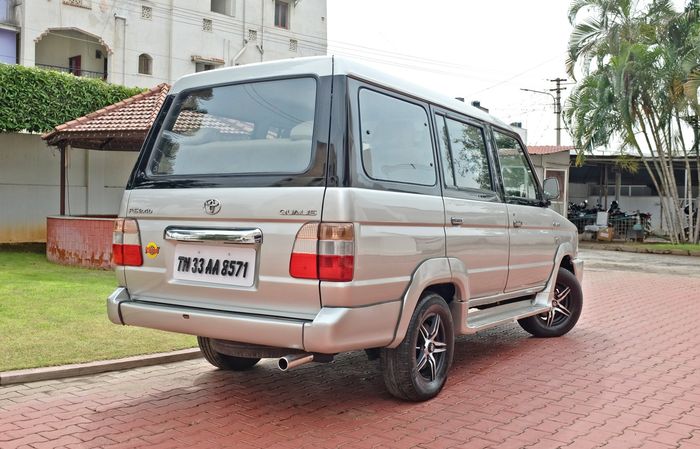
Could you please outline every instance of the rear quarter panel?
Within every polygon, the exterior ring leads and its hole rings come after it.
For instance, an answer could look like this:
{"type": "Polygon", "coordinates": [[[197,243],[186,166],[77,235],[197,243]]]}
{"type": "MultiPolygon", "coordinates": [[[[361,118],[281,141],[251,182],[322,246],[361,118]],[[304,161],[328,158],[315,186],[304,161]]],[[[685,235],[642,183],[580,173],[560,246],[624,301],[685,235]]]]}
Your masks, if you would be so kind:
{"type": "Polygon", "coordinates": [[[357,307],[402,299],[414,272],[423,261],[433,258],[445,257],[445,243],[443,201],[440,196],[355,188],[327,188],[322,221],[354,222],[355,226],[355,269],[353,281],[347,283],[321,282],[321,295],[323,306],[357,307]]]}

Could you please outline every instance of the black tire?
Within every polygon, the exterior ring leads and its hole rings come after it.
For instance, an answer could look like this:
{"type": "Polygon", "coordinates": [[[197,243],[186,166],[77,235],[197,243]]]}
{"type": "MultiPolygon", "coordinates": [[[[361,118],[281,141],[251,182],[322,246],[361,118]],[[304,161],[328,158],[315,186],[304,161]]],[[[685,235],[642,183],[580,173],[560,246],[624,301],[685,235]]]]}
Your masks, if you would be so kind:
{"type": "Polygon", "coordinates": [[[448,306],[442,297],[434,293],[429,293],[421,298],[411,318],[406,336],[399,346],[393,349],[385,348],[381,350],[381,365],[385,384],[389,392],[397,398],[413,401],[424,401],[435,397],[444,386],[453,357],[454,349],[454,333],[452,317],[448,306]]]}
{"type": "Polygon", "coordinates": [[[214,366],[220,369],[235,371],[242,371],[250,369],[259,362],[260,358],[251,358],[231,356],[219,353],[212,348],[212,339],[205,337],[201,337],[197,337],[198,344],[202,353],[207,361],[214,366]]]}
{"type": "Polygon", "coordinates": [[[553,301],[553,306],[550,312],[529,317],[519,320],[518,322],[522,328],[534,336],[544,338],[561,336],[569,332],[576,324],[580,316],[583,305],[583,296],[581,287],[577,279],[574,274],[563,268],[559,268],[555,286],[555,297],[553,301]]]}

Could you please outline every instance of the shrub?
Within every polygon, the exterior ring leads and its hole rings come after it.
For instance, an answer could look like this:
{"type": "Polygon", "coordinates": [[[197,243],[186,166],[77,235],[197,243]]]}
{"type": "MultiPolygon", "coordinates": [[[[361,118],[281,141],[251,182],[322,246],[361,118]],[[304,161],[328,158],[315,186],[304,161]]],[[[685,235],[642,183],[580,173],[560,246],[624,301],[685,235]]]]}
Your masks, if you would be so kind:
{"type": "Polygon", "coordinates": [[[109,84],[101,80],[83,78],[60,72],[16,65],[0,64],[0,132],[46,132],[58,125],[85,115],[143,91],[139,88],[130,88],[119,85],[109,84]]]}

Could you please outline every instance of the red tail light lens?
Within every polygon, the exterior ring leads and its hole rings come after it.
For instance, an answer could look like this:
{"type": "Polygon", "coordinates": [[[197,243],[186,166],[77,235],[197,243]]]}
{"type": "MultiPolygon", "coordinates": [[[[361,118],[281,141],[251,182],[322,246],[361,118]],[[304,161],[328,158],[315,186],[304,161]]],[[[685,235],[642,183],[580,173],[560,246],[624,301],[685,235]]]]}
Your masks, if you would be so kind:
{"type": "Polygon", "coordinates": [[[312,279],[341,282],[352,281],[354,273],[354,228],[352,223],[308,223],[301,228],[297,235],[290,261],[290,275],[295,278],[312,279]]]}
{"type": "Polygon", "coordinates": [[[113,233],[112,256],[112,264],[119,266],[141,266],[143,262],[138,225],[135,219],[122,219],[120,218],[115,220],[113,233]]]}
{"type": "Polygon", "coordinates": [[[317,271],[318,257],[316,254],[292,253],[290,264],[290,274],[292,277],[306,279],[318,279],[317,271]]]}
{"type": "Polygon", "coordinates": [[[290,275],[295,278],[308,279],[318,279],[318,257],[317,253],[318,231],[319,226],[318,223],[306,223],[298,232],[295,240],[290,262],[290,275]]]}
{"type": "Polygon", "coordinates": [[[319,273],[319,279],[329,281],[350,281],[353,279],[354,269],[354,255],[319,255],[318,259],[319,273]]]}

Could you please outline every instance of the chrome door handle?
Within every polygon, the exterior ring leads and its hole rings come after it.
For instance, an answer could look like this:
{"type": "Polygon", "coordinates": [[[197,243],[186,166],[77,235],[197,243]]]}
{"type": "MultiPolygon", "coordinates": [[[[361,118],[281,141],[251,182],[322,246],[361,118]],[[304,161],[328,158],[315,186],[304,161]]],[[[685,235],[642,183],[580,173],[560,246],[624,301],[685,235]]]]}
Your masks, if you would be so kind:
{"type": "Polygon", "coordinates": [[[557,228],[561,226],[561,223],[556,221],[554,222],[553,223],[553,227],[557,228]]]}
{"type": "Polygon", "coordinates": [[[514,220],[513,223],[513,227],[515,228],[519,228],[523,226],[523,222],[519,220],[514,220]]]}
{"type": "Polygon", "coordinates": [[[450,221],[453,226],[461,226],[463,223],[463,219],[458,217],[451,217],[450,221]]]}

